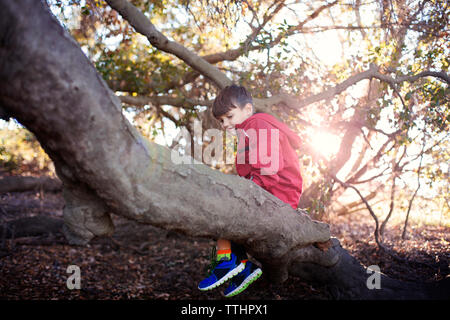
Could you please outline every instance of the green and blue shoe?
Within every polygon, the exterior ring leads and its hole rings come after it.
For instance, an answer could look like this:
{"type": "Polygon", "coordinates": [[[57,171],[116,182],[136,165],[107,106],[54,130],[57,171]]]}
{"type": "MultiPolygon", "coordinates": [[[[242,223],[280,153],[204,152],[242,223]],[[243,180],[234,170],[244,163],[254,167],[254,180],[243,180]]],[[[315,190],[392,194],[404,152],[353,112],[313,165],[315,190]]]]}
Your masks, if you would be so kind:
{"type": "Polygon", "coordinates": [[[245,263],[239,261],[235,255],[232,252],[228,257],[224,257],[214,263],[215,264],[209,274],[207,278],[203,279],[198,286],[199,290],[205,291],[213,289],[219,286],[231,278],[239,274],[245,267],[245,263]]]}
{"type": "Polygon", "coordinates": [[[224,293],[225,297],[231,297],[241,293],[251,284],[256,280],[262,275],[262,270],[250,261],[245,262],[245,268],[231,280],[231,282],[227,289],[225,289],[224,293]]]}

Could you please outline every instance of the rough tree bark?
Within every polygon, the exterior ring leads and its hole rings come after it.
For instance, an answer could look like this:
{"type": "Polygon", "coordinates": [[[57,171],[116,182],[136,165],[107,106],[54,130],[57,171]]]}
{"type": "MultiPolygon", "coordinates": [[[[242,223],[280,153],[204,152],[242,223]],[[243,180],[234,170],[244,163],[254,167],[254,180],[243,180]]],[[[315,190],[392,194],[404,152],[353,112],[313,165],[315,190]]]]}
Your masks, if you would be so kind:
{"type": "Polygon", "coordinates": [[[111,234],[114,228],[110,217],[111,213],[156,226],[194,236],[231,239],[245,246],[251,255],[261,262],[266,273],[275,281],[285,281],[289,274],[301,276],[306,280],[327,283],[336,297],[361,299],[380,298],[429,298],[440,294],[439,288],[397,281],[381,274],[381,290],[369,290],[366,284],[368,276],[366,269],[342,248],[337,239],[333,239],[333,246],[324,253],[312,244],[330,240],[329,226],[311,219],[303,213],[296,211],[250,181],[236,176],[226,175],[200,164],[176,165],[171,161],[171,150],[145,140],[122,115],[119,100],[108,87],[76,43],[51,14],[44,2],[32,0],[0,0],[0,104],[7,113],[17,119],[33,133],[54,162],[57,173],[63,184],[66,205],[64,209],[65,235],[72,243],[85,244],[96,236],[111,234]]]}

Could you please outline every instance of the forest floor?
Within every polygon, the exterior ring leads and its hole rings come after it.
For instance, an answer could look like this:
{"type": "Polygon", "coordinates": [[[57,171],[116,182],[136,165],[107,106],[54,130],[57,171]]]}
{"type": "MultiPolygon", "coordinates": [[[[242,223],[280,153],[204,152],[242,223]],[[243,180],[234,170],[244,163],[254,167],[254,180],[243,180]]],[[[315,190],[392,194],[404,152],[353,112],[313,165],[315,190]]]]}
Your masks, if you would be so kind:
{"type": "MultiPolygon", "coordinates": [[[[208,239],[193,238],[135,222],[113,215],[116,230],[112,237],[95,239],[87,246],[68,245],[61,234],[56,235],[0,239],[0,299],[12,300],[35,299],[57,300],[64,299],[156,299],[171,300],[175,299],[208,300],[224,299],[222,292],[226,285],[205,293],[198,290],[197,285],[205,275],[205,269],[209,263],[209,254],[214,242],[208,239]],[[68,290],[67,281],[71,274],[66,272],[69,265],[79,265],[81,278],[81,289],[68,290]]],[[[410,226],[407,240],[401,240],[402,226],[387,226],[384,244],[406,261],[400,261],[379,250],[373,238],[374,222],[368,213],[337,217],[331,225],[332,235],[338,238],[343,246],[364,265],[378,265],[382,272],[393,278],[415,282],[431,282],[443,279],[449,275],[450,253],[450,228],[442,226],[410,226]]],[[[42,215],[61,218],[64,202],[61,193],[27,192],[13,192],[0,195],[0,225],[18,218],[42,215]]],[[[295,299],[316,300],[332,299],[325,289],[309,284],[300,278],[292,277],[282,285],[271,285],[263,276],[241,294],[231,299],[238,300],[291,300],[295,299]]]]}

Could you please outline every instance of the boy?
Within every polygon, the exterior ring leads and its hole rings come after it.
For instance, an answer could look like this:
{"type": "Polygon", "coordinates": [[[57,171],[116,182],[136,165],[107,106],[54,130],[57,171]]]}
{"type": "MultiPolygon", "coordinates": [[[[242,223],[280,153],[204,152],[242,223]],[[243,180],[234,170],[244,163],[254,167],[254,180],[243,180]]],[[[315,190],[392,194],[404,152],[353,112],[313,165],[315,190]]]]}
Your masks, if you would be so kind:
{"type": "MultiPolygon", "coordinates": [[[[233,85],[223,89],[215,99],[212,110],[213,114],[221,123],[224,129],[232,133],[236,133],[238,137],[238,146],[236,160],[236,170],[239,175],[252,181],[296,209],[302,192],[302,178],[297,156],[295,150],[300,147],[300,138],[286,126],[269,114],[259,113],[254,113],[252,97],[244,87],[233,85]]],[[[262,271],[255,264],[247,260],[247,256],[243,247],[224,239],[218,239],[217,244],[216,265],[208,277],[200,282],[199,290],[210,290],[220,285],[231,278],[231,283],[224,293],[227,298],[242,292],[253,282],[262,275],[262,271]]]]}

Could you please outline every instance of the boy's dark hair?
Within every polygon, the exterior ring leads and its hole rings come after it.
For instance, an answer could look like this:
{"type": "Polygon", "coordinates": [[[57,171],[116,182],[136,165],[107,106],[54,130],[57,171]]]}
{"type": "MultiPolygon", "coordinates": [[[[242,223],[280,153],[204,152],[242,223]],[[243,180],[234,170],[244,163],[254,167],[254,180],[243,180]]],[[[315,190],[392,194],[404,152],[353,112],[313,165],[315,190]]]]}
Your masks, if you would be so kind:
{"type": "Polygon", "coordinates": [[[212,112],[215,118],[218,118],[230,111],[232,109],[238,107],[241,109],[244,108],[247,103],[253,104],[252,95],[242,86],[238,86],[233,84],[224,88],[219,94],[214,101],[213,105],[212,112]]]}

